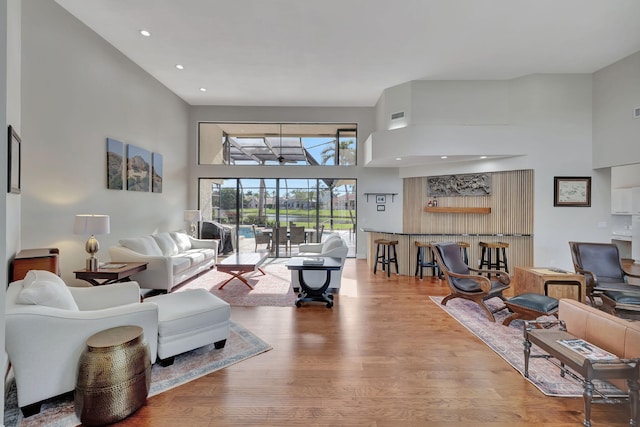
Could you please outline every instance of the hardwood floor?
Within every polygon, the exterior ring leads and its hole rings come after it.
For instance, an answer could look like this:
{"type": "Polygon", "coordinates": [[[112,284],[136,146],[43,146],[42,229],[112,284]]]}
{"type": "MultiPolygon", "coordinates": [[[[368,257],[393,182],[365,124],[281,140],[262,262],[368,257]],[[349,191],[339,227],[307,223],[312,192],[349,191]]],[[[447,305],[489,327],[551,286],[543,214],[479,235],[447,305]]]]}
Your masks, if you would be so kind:
{"type": "MultiPolygon", "coordinates": [[[[428,295],[444,295],[448,293],[445,284],[437,280],[392,275],[390,279],[380,272],[374,276],[364,261],[349,259],[343,272],[342,289],[332,310],[322,304],[293,307],[232,307],[232,319],[244,326],[273,346],[273,350],[149,399],[145,406],[118,425],[125,426],[327,426],[472,426],[581,426],[583,419],[583,398],[547,398],[500,357],[428,299],[428,295]]],[[[628,405],[599,405],[593,405],[592,422],[594,426],[628,426],[628,405]]]]}

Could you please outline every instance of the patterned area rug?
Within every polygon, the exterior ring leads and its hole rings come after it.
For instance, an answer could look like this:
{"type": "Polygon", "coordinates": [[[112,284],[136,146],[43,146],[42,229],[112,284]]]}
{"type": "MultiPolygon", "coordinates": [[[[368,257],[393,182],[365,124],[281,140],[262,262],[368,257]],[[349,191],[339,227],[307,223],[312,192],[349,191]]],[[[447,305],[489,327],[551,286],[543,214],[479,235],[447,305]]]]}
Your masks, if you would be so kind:
{"type": "MultiPolygon", "coordinates": [[[[164,368],[155,363],[152,368],[149,397],[153,396],[249,358],[265,352],[272,349],[269,345],[238,324],[231,322],[231,333],[224,348],[216,351],[213,344],[176,356],[173,365],[164,368]]],[[[70,427],[80,425],[80,420],[75,416],[72,392],[43,403],[41,412],[37,415],[24,419],[17,405],[17,399],[15,381],[8,388],[7,396],[5,400],[5,412],[4,427],[44,427],[70,427]]]]}
{"type": "MultiPolygon", "coordinates": [[[[476,303],[458,298],[448,301],[446,307],[440,304],[443,298],[431,296],[431,300],[450,315],[481,340],[518,371],[523,375],[524,369],[523,338],[524,321],[514,320],[508,328],[501,324],[509,314],[507,310],[503,310],[495,314],[496,323],[489,321],[484,311],[476,303]]],[[[529,364],[529,381],[547,396],[568,397],[582,397],[583,389],[582,385],[568,376],[564,378],[560,376],[559,369],[547,360],[538,358],[531,358],[529,364]]],[[[596,388],[605,393],[611,395],[626,396],[626,394],[607,382],[594,381],[596,388]]],[[[499,298],[494,298],[487,301],[487,305],[491,310],[503,305],[499,298]]],[[[534,345],[531,350],[531,355],[543,353],[534,345]]],[[[548,320],[552,320],[556,317],[549,317],[548,320]]]]}
{"type": "Polygon", "coordinates": [[[266,274],[256,271],[243,275],[254,289],[251,289],[239,279],[235,278],[225,285],[223,289],[217,289],[231,277],[229,274],[212,270],[192,280],[177,288],[172,292],[180,292],[188,289],[203,288],[232,305],[237,306],[294,306],[297,297],[291,287],[291,274],[285,264],[286,260],[269,260],[260,267],[266,274]]]}

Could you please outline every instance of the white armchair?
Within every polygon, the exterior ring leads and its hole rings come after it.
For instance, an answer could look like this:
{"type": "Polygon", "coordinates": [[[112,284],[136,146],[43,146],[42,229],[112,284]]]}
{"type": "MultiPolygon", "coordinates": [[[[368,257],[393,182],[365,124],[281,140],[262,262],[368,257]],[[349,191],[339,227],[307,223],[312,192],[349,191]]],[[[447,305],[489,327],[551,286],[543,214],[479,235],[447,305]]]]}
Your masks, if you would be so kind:
{"type": "Polygon", "coordinates": [[[140,303],[140,289],[136,281],[96,287],[67,287],[79,310],[56,308],[32,302],[25,304],[21,295],[24,279],[10,284],[6,293],[6,349],[15,374],[18,404],[21,408],[25,417],[39,412],[41,401],[75,389],[79,359],[86,346],[86,340],[94,333],[117,326],[136,325],[143,328],[144,336],[150,348],[151,362],[155,362],[157,350],[158,322],[158,306],[152,302],[140,303]]]}
{"type": "MultiPolygon", "coordinates": [[[[329,290],[337,291],[341,285],[341,279],[343,267],[348,253],[348,246],[341,237],[336,234],[329,237],[325,242],[302,244],[298,247],[300,252],[295,257],[331,257],[340,258],[342,266],[339,270],[331,271],[331,277],[329,286],[329,290]]],[[[304,271],[304,279],[306,283],[313,287],[320,287],[324,282],[326,278],[326,272],[322,271],[304,271]]],[[[291,282],[294,290],[300,289],[300,285],[297,271],[291,270],[291,282]]]]}

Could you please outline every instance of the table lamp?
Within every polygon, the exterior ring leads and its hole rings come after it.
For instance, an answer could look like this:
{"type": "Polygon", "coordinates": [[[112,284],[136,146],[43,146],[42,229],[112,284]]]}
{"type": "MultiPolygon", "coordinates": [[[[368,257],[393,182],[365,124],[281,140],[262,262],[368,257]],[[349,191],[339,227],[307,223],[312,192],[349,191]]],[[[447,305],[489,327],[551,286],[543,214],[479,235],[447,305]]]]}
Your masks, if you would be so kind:
{"type": "Polygon", "coordinates": [[[86,269],[89,271],[97,271],[99,264],[98,260],[95,256],[99,249],[99,244],[94,235],[105,234],[110,234],[110,220],[108,215],[80,214],[75,216],[74,227],[74,234],[91,234],[85,245],[85,250],[91,255],[86,261],[86,269]]]}
{"type": "Polygon", "coordinates": [[[190,224],[189,232],[192,237],[196,238],[196,227],[195,223],[196,223],[202,220],[201,210],[184,210],[184,220],[190,224]]]}

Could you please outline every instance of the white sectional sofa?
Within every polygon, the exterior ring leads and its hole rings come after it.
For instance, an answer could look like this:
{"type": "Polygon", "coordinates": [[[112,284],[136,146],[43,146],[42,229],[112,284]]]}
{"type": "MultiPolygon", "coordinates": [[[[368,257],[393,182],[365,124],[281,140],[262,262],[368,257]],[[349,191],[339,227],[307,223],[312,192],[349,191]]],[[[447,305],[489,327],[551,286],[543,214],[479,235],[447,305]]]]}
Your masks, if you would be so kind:
{"type": "MultiPolygon", "coordinates": [[[[329,291],[338,292],[341,285],[341,279],[343,267],[348,253],[348,245],[338,234],[332,234],[323,243],[314,243],[302,244],[298,247],[300,252],[295,257],[331,257],[340,258],[342,262],[340,270],[331,271],[331,275],[329,291]]],[[[305,271],[304,275],[305,281],[311,286],[321,286],[324,282],[326,278],[326,272],[322,271],[305,271]]],[[[293,289],[297,291],[300,287],[298,272],[291,270],[291,281],[293,289]]]]}
{"type": "Polygon", "coordinates": [[[119,240],[119,245],[108,247],[111,262],[148,262],[146,270],[131,276],[131,280],[137,281],[142,289],[155,289],[170,292],[173,287],[215,266],[217,261],[217,255],[219,241],[210,239],[195,239],[182,232],[163,232],[155,234],[119,240]]]}

